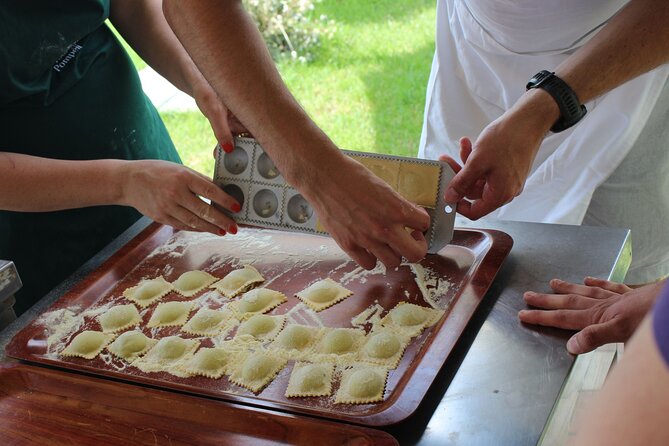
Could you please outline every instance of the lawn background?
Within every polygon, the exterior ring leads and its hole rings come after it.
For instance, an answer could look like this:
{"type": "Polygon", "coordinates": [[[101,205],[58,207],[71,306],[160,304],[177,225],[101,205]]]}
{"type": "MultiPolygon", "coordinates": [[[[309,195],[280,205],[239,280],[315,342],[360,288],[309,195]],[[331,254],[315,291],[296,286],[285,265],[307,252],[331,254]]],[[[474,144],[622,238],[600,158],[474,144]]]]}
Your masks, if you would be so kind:
{"type": "MultiPolygon", "coordinates": [[[[315,16],[324,14],[335,21],[337,29],[332,39],[325,41],[315,54],[315,59],[310,63],[283,62],[278,65],[281,74],[291,91],[314,120],[341,148],[405,156],[416,156],[421,130],[426,88],[434,47],[435,0],[372,0],[363,2],[352,0],[325,0],[316,4],[315,16]]],[[[185,164],[209,176],[214,172],[211,151],[215,142],[207,121],[197,112],[160,112],[185,164]]],[[[134,62],[139,69],[147,66],[130,50],[134,62]]]]}

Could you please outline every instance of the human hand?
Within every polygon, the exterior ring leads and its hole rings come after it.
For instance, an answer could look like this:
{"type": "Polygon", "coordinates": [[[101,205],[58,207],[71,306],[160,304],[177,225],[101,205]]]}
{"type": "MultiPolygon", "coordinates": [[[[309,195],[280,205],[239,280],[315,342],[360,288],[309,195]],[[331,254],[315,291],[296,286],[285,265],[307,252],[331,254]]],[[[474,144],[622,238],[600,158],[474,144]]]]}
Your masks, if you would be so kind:
{"type": "MultiPolygon", "coordinates": [[[[207,118],[211,126],[217,141],[223,150],[228,153],[234,150],[233,135],[249,132],[247,130],[236,117],[223,103],[214,90],[202,75],[198,73],[191,81],[191,85],[195,101],[203,115],[207,118]]],[[[213,155],[216,158],[216,151],[214,148],[213,155]]]]}
{"type": "Polygon", "coordinates": [[[461,166],[449,156],[442,157],[454,170],[456,174],[447,187],[445,198],[446,202],[457,203],[457,212],[475,221],[509,202],[522,192],[536,154],[545,135],[560,114],[556,104],[546,92],[533,90],[524,95],[515,105],[483,130],[473,145],[469,138],[461,138],[460,143],[460,153],[463,165],[461,166]]]}
{"type": "Polygon", "coordinates": [[[426,255],[427,243],[422,233],[429,228],[430,221],[427,211],[405,200],[388,185],[355,160],[344,155],[340,155],[333,160],[321,159],[321,172],[327,172],[316,181],[304,182],[302,189],[303,195],[312,205],[321,223],[344,251],[361,266],[368,270],[374,268],[378,258],[387,268],[396,268],[401,262],[403,256],[412,263],[420,260],[426,255]],[[406,228],[411,228],[411,232],[407,232],[406,228]]]}
{"type": "Polygon", "coordinates": [[[209,179],[199,173],[179,164],[158,160],[137,160],[124,162],[119,180],[122,188],[122,203],[133,207],[143,214],[160,223],[170,225],[181,230],[208,232],[224,236],[228,232],[234,234],[238,231],[235,222],[213,206],[214,203],[233,212],[241,211],[241,206],[236,200],[225,193],[209,179]],[[205,202],[200,197],[211,200],[211,204],[205,202]]]}
{"type": "Polygon", "coordinates": [[[650,309],[662,288],[664,281],[633,289],[622,284],[589,277],[584,280],[584,286],[555,279],[551,280],[550,285],[556,294],[537,293],[529,291],[524,294],[524,299],[529,305],[540,308],[539,310],[520,310],[519,319],[526,323],[579,331],[567,341],[567,350],[573,354],[587,353],[606,343],[627,341],[650,309]]]}

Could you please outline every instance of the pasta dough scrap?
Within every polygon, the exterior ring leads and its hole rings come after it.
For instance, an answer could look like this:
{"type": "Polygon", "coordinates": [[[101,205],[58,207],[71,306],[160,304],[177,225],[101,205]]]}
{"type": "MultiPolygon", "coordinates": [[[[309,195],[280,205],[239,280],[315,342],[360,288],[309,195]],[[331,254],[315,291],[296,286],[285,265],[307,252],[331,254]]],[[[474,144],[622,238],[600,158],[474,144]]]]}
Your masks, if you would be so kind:
{"type": "Polygon", "coordinates": [[[400,302],[381,320],[380,325],[391,328],[399,329],[401,331],[411,337],[415,336],[421,333],[423,329],[431,326],[438,322],[445,312],[443,311],[404,302],[400,302]]]}
{"type": "Polygon", "coordinates": [[[96,357],[114,337],[114,335],[97,331],[85,330],[77,335],[60,354],[62,356],[81,357],[87,359],[92,359],[96,357]]]}
{"type": "Polygon", "coordinates": [[[145,353],[159,341],[148,337],[139,331],[128,331],[123,333],[106,348],[114,355],[129,362],[132,362],[145,353]]]}
{"type": "Polygon", "coordinates": [[[342,404],[362,404],[383,401],[388,373],[388,369],[379,366],[357,365],[348,369],[343,372],[339,389],[335,397],[335,403],[342,404]]]}
{"type": "Polygon", "coordinates": [[[242,269],[235,270],[229,273],[222,279],[214,283],[210,288],[214,288],[225,297],[231,298],[246,290],[255,284],[263,282],[265,280],[259,272],[253,267],[249,265],[245,265],[242,269]]]}
{"type": "Polygon", "coordinates": [[[176,326],[180,326],[184,324],[188,318],[193,305],[192,302],[171,301],[171,302],[160,303],[155,309],[146,327],[176,326]]]}
{"type": "Polygon", "coordinates": [[[278,373],[285,365],[287,360],[263,350],[261,350],[243,355],[239,359],[238,363],[230,377],[230,381],[248,389],[255,393],[257,393],[270,383],[278,373]]]}
{"type": "Polygon", "coordinates": [[[135,305],[131,304],[114,306],[97,318],[103,332],[117,332],[137,324],[142,321],[142,319],[135,305]]]}
{"type": "Polygon", "coordinates": [[[195,295],[203,289],[215,282],[217,278],[207,272],[199,270],[195,270],[191,271],[188,271],[180,275],[180,277],[171,284],[176,292],[186,297],[191,297],[195,295]]]}
{"type": "Polygon", "coordinates": [[[183,363],[191,357],[199,345],[198,341],[191,339],[184,339],[177,336],[169,336],[159,340],[146,354],[133,362],[132,365],[145,372],[159,372],[164,371],[176,376],[185,377],[190,375],[184,372],[178,365],[183,363]]]}
{"type": "Polygon", "coordinates": [[[185,372],[191,375],[198,375],[210,378],[217,379],[227,373],[228,367],[232,361],[234,354],[222,348],[200,348],[192,357],[186,360],[183,367],[185,372]]]}
{"type": "Polygon", "coordinates": [[[235,337],[237,338],[245,336],[249,336],[256,340],[268,341],[274,339],[279,332],[283,327],[285,323],[285,316],[272,316],[260,314],[253,316],[239,326],[235,337]]]}
{"type": "Polygon", "coordinates": [[[322,361],[333,362],[345,362],[357,359],[358,352],[365,338],[365,330],[349,328],[325,328],[315,349],[315,357],[322,361]]]}
{"type": "Polygon", "coordinates": [[[305,289],[295,295],[304,302],[309,307],[316,311],[321,311],[339,302],[352,294],[352,292],[331,279],[328,278],[314,283],[305,289]]]}
{"type": "Polygon", "coordinates": [[[408,344],[409,338],[399,332],[386,328],[382,328],[373,331],[367,335],[364,345],[360,351],[359,358],[362,360],[386,366],[390,368],[396,368],[408,344]]]}
{"type": "Polygon", "coordinates": [[[285,394],[286,397],[329,396],[332,392],[332,380],[334,369],[334,364],[330,363],[315,363],[297,362],[293,368],[285,394]]]}
{"type": "Polygon", "coordinates": [[[196,314],[182,327],[181,331],[192,334],[206,336],[214,336],[220,334],[224,331],[232,328],[237,324],[233,317],[233,313],[229,311],[216,310],[205,308],[200,308],[196,314]]]}
{"type": "Polygon", "coordinates": [[[159,300],[172,290],[172,285],[161,276],[157,278],[143,280],[136,286],[128,288],[123,292],[123,296],[139,305],[142,309],[159,300]]]}
{"type": "Polygon", "coordinates": [[[230,308],[234,311],[239,319],[245,319],[254,315],[268,312],[287,300],[286,296],[281,292],[265,288],[256,288],[244,293],[240,299],[230,304],[230,308]]]}
{"type": "Polygon", "coordinates": [[[271,345],[271,348],[276,349],[282,354],[286,354],[288,358],[295,359],[300,358],[311,351],[316,344],[319,338],[322,328],[296,324],[289,324],[281,331],[271,345]]]}

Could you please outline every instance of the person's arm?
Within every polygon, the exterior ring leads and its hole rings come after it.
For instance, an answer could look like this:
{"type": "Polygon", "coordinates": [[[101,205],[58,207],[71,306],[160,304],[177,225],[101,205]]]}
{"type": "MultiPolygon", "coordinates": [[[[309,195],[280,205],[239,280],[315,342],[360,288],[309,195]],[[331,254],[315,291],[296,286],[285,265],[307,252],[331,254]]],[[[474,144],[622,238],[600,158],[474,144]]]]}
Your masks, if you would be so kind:
{"type": "Polygon", "coordinates": [[[110,21],[128,43],[140,56],[149,65],[179,89],[193,97],[203,114],[208,118],[217,141],[228,151],[232,150],[232,131],[239,132],[245,129],[234,128],[234,120],[229,121],[228,110],[199,71],[179,41],[166,21],[162,9],[162,0],[115,0],[110,3],[110,21]]]}
{"type": "Polygon", "coordinates": [[[582,354],[593,350],[607,343],[626,342],[637,328],[654,303],[658,294],[665,284],[666,280],[634,289],[622,284],[595,278],[586,278],[583,285],[576,284],[554,279],[549,283],[555,294],[541,293],[529,291],[524,294],[525,301],[536,309],[521,310],[518,317],[521,321],[527,323],[579,331],[567,341],[567,350],[573,354],[582,354]]]}
{"type": "Polygon", "coordinates": [[[259,32],[239,0],[218,1],[204,0],[189,2],[168,0],[163,3],[166,18],[200,70],[227,106],[251,132],[270,156],[288,182],[302,193],[311,204],[322,223],[344,251],[363,267],[371,270],[379,259],[389,267],[398,266],[403,255],[410,261],[418,261],[426,254],[427,244],[421,233],[429,227],[429,217],[424,210],[403,199],[386,184],[354,160],[342,154],[331,140],[316,125],[294,99],[280,77],[259,32]],[[410,234],[405,227],[417,230],[410,234]]]}
{"type": "Polygon", "coordinates": [[[576,437],[570,444],[574,446],[609,445],[657,445],[666,444],[669,437],[669,424],[666,419],[669,408],[669,368],[660,355],[652,329],[651,315],[643,323],[628,345],[621,360],[609,375],[603,387],[579,420],[576,426],[576,437]]]}
{"type": "MultiPolygon", "coordinates": [[[[465,137],[461,142],[464,166],[450,183],[446,195],[447,202],[458,202],[457,211],[469,218],[478,219],[510,201],[521,192],[535,156],[545,135],[559,117],[559,107],[548,93],[540,89],[532,89],[523,95],[512,108],[486,127],[474,143],[465,137]]],[[[669,57],[669,3],[664,0],[632,0],[588,42],[570,56],[554,70],[575,92],[581,102],[585,103],[622,84],[627,81],[667,62],[669,57]]],[[[457,161],[444,157],[451,164],[456,166],[457,161]]],[[[542,67],[549,70],[554,67],[542,67]]]]}
{"type": "Polygon", "coordinates": [[[239,204],[220,189],[208,178],[181,165],[165,161],[151,160],[139,160],[131,161],[110,159],[104,160],[78,161],[50,159],[8,152],[0,152],[0,209],[25,212],[44,212],[100,205],[126,205],[135,207],[138,211],[159,222],[181,229],[211,232],[217,234],[236,231],[235,223],[211,205],[204,202],[197,195],[204,197],[228,209],[239,210],[239,204]]]}

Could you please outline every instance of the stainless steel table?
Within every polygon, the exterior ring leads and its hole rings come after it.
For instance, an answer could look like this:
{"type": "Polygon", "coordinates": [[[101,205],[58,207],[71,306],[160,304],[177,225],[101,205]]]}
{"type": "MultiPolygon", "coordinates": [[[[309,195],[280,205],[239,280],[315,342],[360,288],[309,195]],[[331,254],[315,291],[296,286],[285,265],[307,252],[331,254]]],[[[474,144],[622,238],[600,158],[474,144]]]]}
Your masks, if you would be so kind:
{"type": "MultiPolygon", "coordinates": [[[[549,291],[548,282],[555,277],[577,282],[589,275],[622,281],[632,258],[628,230],[512,222],[487,222],[470,226],[503,230],[514,238],[514,247],[486,296],[419,409],[406,421],[386,429],[403,444],[440,445],[534,445],[538,442],[561,390],[567,380],[575,359],[564,348],[569,332],[521,325],[517,317],[518,310],[526,307],[521,297],[525,290],[549,291]]],[[[0,363],[14,361],[4,355],[4,348],[13,335],[47,308],[62,294],[148,225],[149,219],[142,219],[39,302],[29,311],[0,333],[0,363]]]]}

